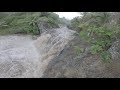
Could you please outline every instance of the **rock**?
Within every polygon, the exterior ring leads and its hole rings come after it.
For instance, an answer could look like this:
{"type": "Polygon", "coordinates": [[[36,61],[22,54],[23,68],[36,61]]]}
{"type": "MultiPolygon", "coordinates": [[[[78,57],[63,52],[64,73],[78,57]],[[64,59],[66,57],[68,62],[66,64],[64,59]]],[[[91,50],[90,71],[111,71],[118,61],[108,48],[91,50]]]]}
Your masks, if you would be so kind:
{"type": "Polygon", "coordinates": [[[112,58],[114,61],[119,60],[120,60],[120,40],[118,40],[114,42],[110,48],[109,51],[111,54],[112,58]]]}
{"type": "MultiPolygon", "coordinates": [[[[115,73],[117,74],[113,74],[116,72],[113,70],[115,69],[110,69],[111,68],[115,68],[113,67],[117,65],[116,64],[112,67],[110,67],[110,65],[107,65],[104,63],[102,61],[98,55],[93,55],[89,53],[89,44],[88,44],[83,41],[78,37],[76,36],[75,38],[68,43],[60,54],[51,60],[50,61],[48,64],[48,65],[45,70],[42,76],[42,78],[104,78],[115,77],[120,77],[120,75],[118,76],[119,72],[117,72],[115,73]],[[77,55],[74,48],[72,47],[76,46],[77,45],[82,48],[86,48],[85,51],[86,52],[81,53],[78,57],[77,55]],[[107,68],[105,67],[107,66],[107,68]],[[113,71],[114,73],[112,73],[113,71]],[[109,67],[109,70],[108,68],[109,67]]],[[[118,71],[120,69],[116,70],[118,71]]]]}
{"type": "Polygon", "coordinates": [[[95,77],[102,77],[102,75],[103,71],[102,71],[104,67],[100,65],[102,64],[101,63],[98,59],[97,56],[91,57],[90,57],[89,53],[89,49],[85,49],[87,50],[79,56],[78,57],[73,47],[75,45],[80,45],[80,47],[86,47],[90,46],[88,45],[84,42],[78,37],[77,37],[75,38],[67,44],[61,53],[50,61],[42,77],[45,78],[78,78],[95,77]]]}
{"type": "Polygon", "coordinates": [[[42,76],[44,71],[45,71],[47,67],[49,62],[54,58],[59,55],[64,48],[68,43],[68,42],[74,38],[74,35],[73,35],[75,32],[66,28],[67,27],[63,27],[63,28],[54,29],[49,31],[47,31],[41,34],[41,35],[34,43],[34,44],[36,48],[39,53],[40,57],[39,58],[40,63],[39,61],[39,68],[40,68],[38,72],[41,72],[39,75],[40,78],[42,76]]]}
{"type": "Polygon", "coordinates": [[[39,21],[37,22],[38,26],[39,30],[40,30],[40,34],[51,29],[55,28],[59,28],[59,26],[55,24],[51,24],[48,22],[43,21],[39,21]]]}

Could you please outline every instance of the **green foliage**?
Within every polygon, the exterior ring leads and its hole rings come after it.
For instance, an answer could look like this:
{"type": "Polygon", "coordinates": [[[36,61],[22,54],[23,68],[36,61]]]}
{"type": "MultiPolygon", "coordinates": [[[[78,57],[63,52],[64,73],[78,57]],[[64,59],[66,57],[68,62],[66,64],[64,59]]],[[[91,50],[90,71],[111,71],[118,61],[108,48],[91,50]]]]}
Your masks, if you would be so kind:
{"type": "Polygon", "coordinates": [[[75,18],[71,21],[73,26],[80,29],[78,30],[81,30],[79,36],[80,34],[80,38],[82,38],[86,41],[91,45],[91,53],[93,54],[97,54],[101,55],[102,60],[109,60],[110,58],[110,54],[108,54],[107,50],[109,49],[112,44],[116,39],[120,38],[120,17],[119,13],[102,12],[86,12],[81,14],[84,15],[81,18],[77,19],[75,18]],[[117,17],[114,17],[115,16],[117,17]]]}
{"type": "Polygon", "coordinates": [[[78,26],[79,24],[79,17],[75,17],[71,22],[72,25],[74,26],[78,26]]]}
{"type": "Polygon", "coordinates": [[[105,51],[100,54],[101,56],[101,60],[102,58],[103,62],[109,62],[111,59],[111,54],[109,52],[105,51]]]}
{"type": "Polygon", "coordinates": [[[111,36],[113,32],[112,31],[114,30],[111,30],[108,28],[104,26],[100,26],[102,27],[93,28],[94,31],[97,35],[102,36],[111,36]]]}
{"type": "Polygon", "coordinates": [[[88,43],[90,41],[89,34],[89,33],[82,31],[79,33],[80,38],[81,38],[87,41],[88,43]]]}
{"type": "Polygon", "coordinates": [[[6,13],[2,12],[0,12],[0,19],[6,17],[8,15],[6,13]]]}
{"type": "Polygon", "coordinates": [[[78,55],[84,52],[84,48],[81,48],[77,46],[74,46],[74,48],[76,52],[77,56],[78,55]]]}
{"type": "Polygon", "coordinates": [[[68,25],[68,28],[75,30],[80,30],[78,29],[79,27],[78,28],[80,21],[79,19],[81,18],[78,17],[76,17],[72,19],[70,23],[70,25],[68,25]]]}
{"type": "Polygon", "coordinates": [[[102,46],[98,45],[94,45],[92,46],[91,47],[91,52],[92,54],[96,54],[104,49],[102,49],[102,46]]]}
{"type": "Polygon", "coordinates": [[[50,27],[53,27],[55,25],[57,26],[58,25],[57,20],[57,19],[60,17],[55,14],[51,12],[1,12],[0,15],[0,34],[3,33],[9,34],[10,32],[14,34],[14,33],[18,33],[21,32],[19,33],[34,34],[39,34],[39,29],[37,25],[37,21],[39,20],[44,21],[48,23],[50,27]]]}
{"type": "MultiPolygon", "coordinates": [[[[103,26],[99,27],[93,26],[95,27],[91,26],[92,27],[89,26],[87,30],[84,30],[80,32],[80,36],[85,38],[85,40],[89,41],[89,42],[91,45],[91,53],[94,54],[99,54],[103,52],[108,50],[111,45],[112,44],[111,39],[113,32],[109,29],[108,28],[103,26]]],[[[104,59],[108,59],[107,56],[108,58],[107,54],[106,57],[104,55],[104,59]]],[[[102,55],[103,57],[103,54],[102,55]]]]}
{"type": "Polygon", "coordinates": [[[70,20],[69,20],[64,17],[63,18],[59,18],[58,22],[63,25],[65,25],[69,26],[70,24],[70,20]]]}
{"type": "Polygon", "coordinates": [[[49,13],[48,17],[51,18],[57,22],[59,18],[59,15],[58,15],[54,13],[49,12],[49,13]]]}

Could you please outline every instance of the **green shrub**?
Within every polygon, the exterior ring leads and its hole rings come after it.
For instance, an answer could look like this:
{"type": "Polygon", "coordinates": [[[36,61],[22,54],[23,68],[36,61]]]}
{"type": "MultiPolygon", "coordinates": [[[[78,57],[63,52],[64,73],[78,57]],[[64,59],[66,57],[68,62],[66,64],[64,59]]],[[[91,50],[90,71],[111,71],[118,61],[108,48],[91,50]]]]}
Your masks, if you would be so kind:
{"type": "MultiPolygon", "coordinates": [[[[84,30],[80,32],[80,36],[84,38],[84,39],[90,43],[91,47],[91,53],[94,54],[99,54],[103,52],[108,50],[112,43],[112,37],[111,39],[113,32],[106,27],[102,26],[100,27],[91,27],[87,30],[84,30]]],[[[103,59],[108,59],[106,54],[106,57],[103,59]]]]}
{"type": "Polygon", "coordinates": [[[110,62],[111,58],[111,54],[107,51],[105,51],[100,54],[101,58],[103,61],[104,62],[110,62]]]}
{"type": "Polygon", "coordinates": [[[39,29],[37,23],[38,20],[45,21],[51,28],[57,26],[58,26],[58,22],[56,20],[60,17],[55,14],[48,12],[4,12],[6,13],[1,12],[0,15],[0,34],[4,32],[5,34],[5,32],[9,34],[11,31],[13,34],[19,32],[17,33],[22,32],[28,34],[39,34],[39,29]]]}
{"type": "Polygon", "coordinates": [[[74,46],[74,48],[76,52],[77,56],[78,55],[84,52],[84,48],[81,48],[77,46],[74,46]]]}
{"type": "Polygon", "coordinates": [[[96,54],[103,50],[102,47],[103,46],[98,45],[94,45],[92,46],[91,47],[91,52],[92,54],[96,54]]]}
{"type": "Polygon", "coordinates": [[[114,19],[115,17],[112,17],[116,14],[115,12],[113,16],[113,13],[105,12],[88,12],[90,13],[85,13],[81,18],[77,19],[76,18],[72,20],[72,25],[77,28],[78,27],[80,31],[81,29],[79,36],[80,34],[80,38],[82,38],[86,41],[91,45],[91,49],[90,49],[92,54],[99,54],[101,56],[102,60],[110,60],[110,54],[107,52],[110,47],[115,40],[119,38],[120,38],[120,23],[119,25],[120,21],[119,20],[120,17],[118,17],[117,16],[118,20],[114,19]],[[117,22],[115,23],[112,22],[117,22]]]}

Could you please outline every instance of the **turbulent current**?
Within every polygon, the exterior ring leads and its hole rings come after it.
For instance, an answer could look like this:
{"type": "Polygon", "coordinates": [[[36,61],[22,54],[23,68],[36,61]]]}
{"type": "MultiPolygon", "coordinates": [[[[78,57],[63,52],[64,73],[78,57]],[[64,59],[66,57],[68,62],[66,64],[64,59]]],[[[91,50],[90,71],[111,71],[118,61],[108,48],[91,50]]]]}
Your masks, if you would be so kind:
{"type": "Polygon", "coordinates": [[[47,66],[50,61],[51,60],[55,57],[60,54],[60,53],[64,48],[67,43],[74,38],[74,35],[73,35],[75,32],[66,28],[67,27],[61,27],[63,28],[54,29],[47,31],[43,33],[35,40],[32,39],[32,36],[28,35],[10,35],[0,36],[0,78],[40,78],[45,70],[47,66]]]}

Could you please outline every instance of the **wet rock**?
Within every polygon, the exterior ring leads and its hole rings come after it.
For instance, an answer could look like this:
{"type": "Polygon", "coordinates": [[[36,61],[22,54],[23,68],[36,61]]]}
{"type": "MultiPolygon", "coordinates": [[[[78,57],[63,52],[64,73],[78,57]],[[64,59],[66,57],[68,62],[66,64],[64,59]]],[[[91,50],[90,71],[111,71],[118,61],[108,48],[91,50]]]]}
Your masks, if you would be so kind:
{"type": "MultiPolygon", "coordinates": [[[[41,35],[34,43],[34,44],[36,48],[39,53],[40,57],[39,56],[40,61],[39,59],[40,68],[39,72],[43,72],[45,71],[48,64],[52,59],[59,55],[64,48],[68,43],[68,42],[74,38],[74,35],[72,35],[76,32],[74,31],[72,31],[68,29],[65,27],[59,29],[55,29],[42,33],[41,35]]],[[[39,73],[41,74],[39,76],[41,77],[43,73],[39,73]]]]}

